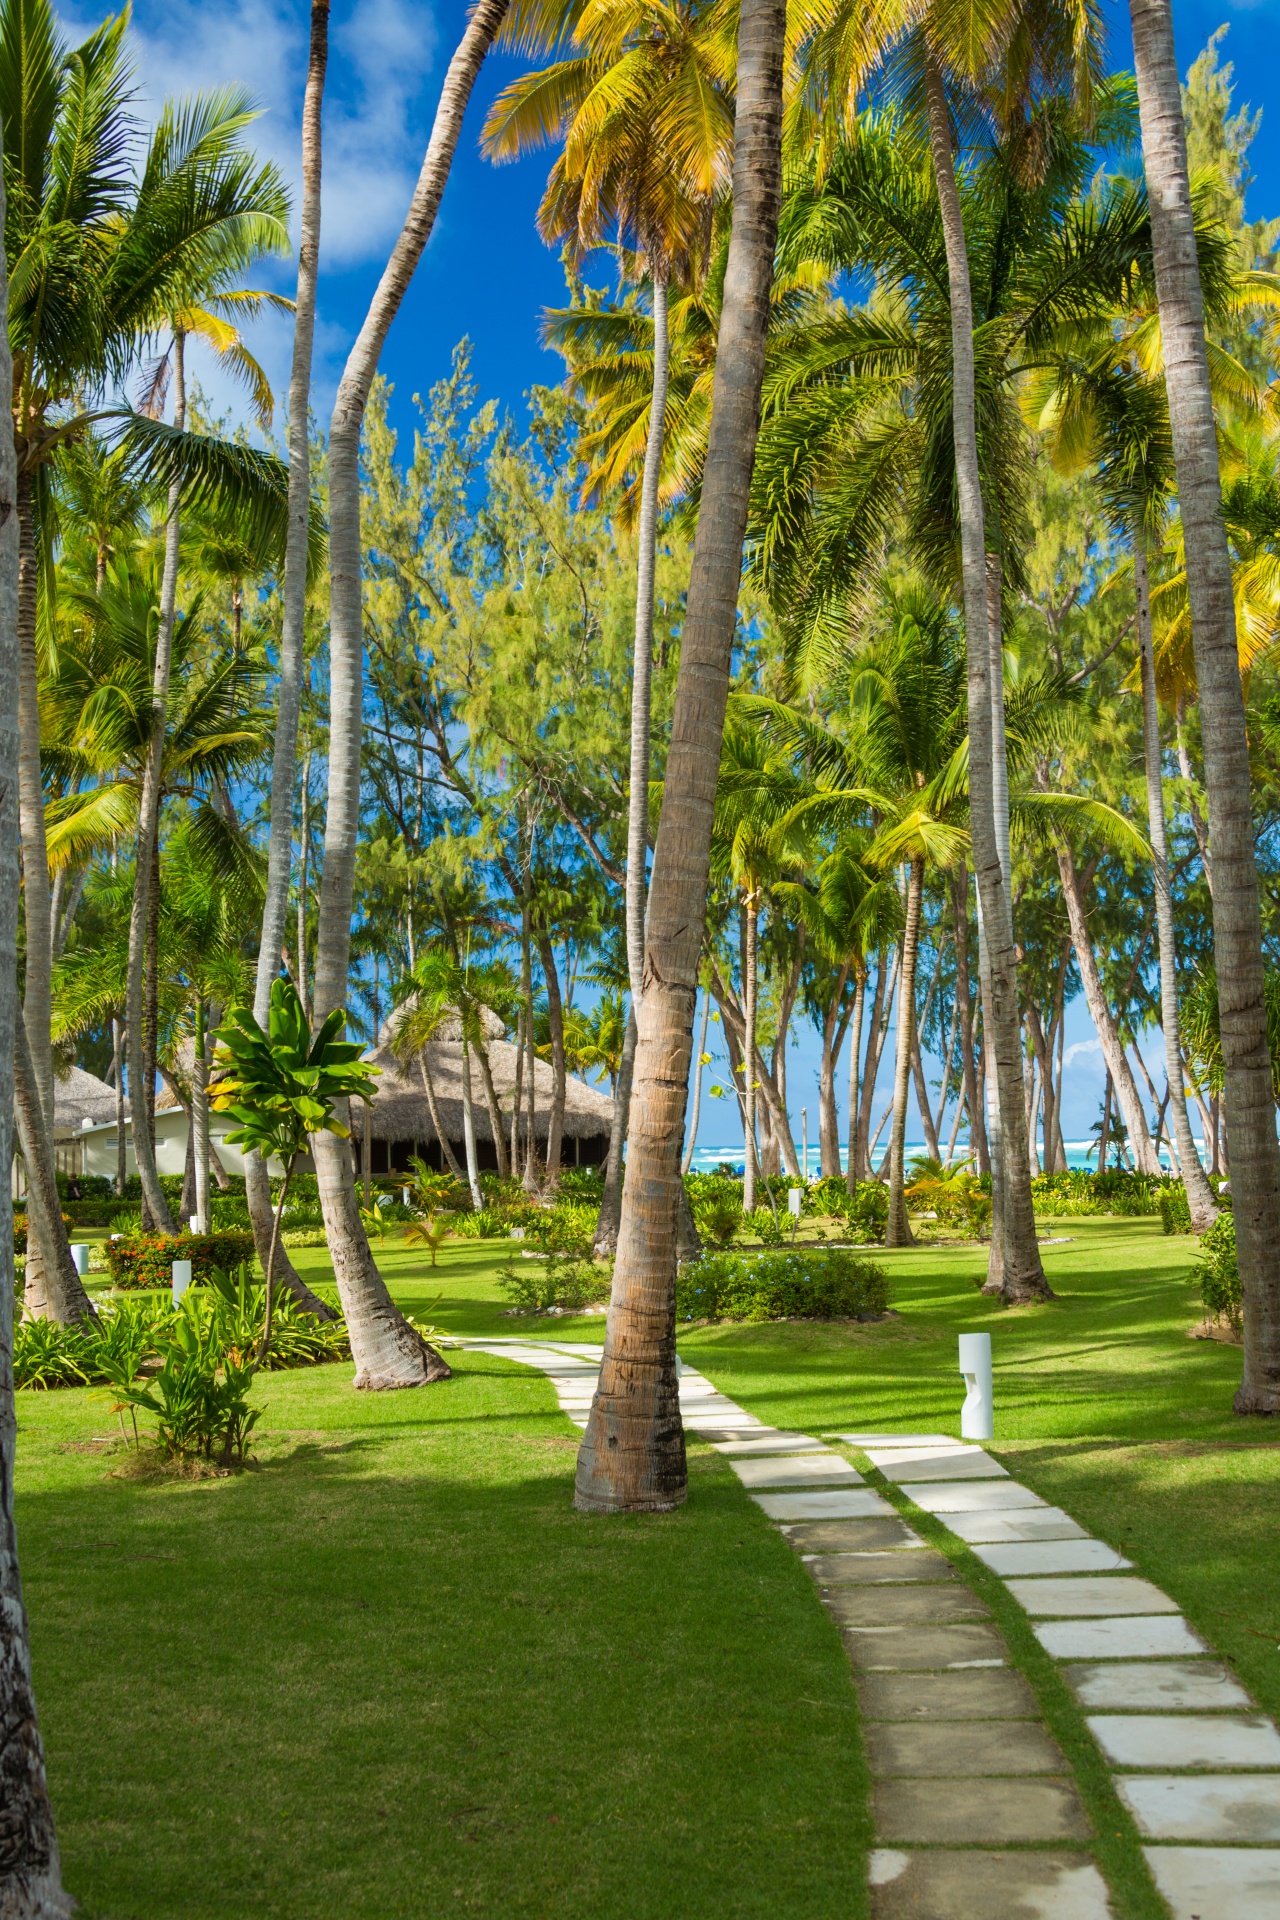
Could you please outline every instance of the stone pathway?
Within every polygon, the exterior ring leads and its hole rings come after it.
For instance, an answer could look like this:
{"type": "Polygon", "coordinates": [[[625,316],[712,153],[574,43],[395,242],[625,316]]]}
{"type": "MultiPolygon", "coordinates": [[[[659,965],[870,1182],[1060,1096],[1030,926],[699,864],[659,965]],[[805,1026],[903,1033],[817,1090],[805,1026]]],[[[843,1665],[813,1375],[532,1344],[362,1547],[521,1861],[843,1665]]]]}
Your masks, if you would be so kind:
{"type": "MultiPolygon", "coordinates": [[[[1087,1851],[1091,1826],[1070,1770],[986,1606],[844,1457],[817,1437],[769,1429],[687,1367],[679,1382],[683,1422],[723,1454],[744,1487],[802,1557],[842,1635],[856,1674],[871,1772],[877,1846],[870,1859],[873,1920],[1110,1920],[1104,1879],[1087,1851]]],[[[1280,1913],[1280,1735],[1169,1600],[1114,1550],[1012,1478],[985,1450],[942,1435],[829,1435],[864,1454],[881,1475],[973,1549],[1025,1610],[1042,1647],[1059,1664],[1137,1827],[1153,1877],[1174,1920],[1275,1920],[1280,1913]]],[[[545,1370],[568,1417],[585,1427],[602,1355],[600,1346],[515,1340],[465,1343],[545,1370]]]]}

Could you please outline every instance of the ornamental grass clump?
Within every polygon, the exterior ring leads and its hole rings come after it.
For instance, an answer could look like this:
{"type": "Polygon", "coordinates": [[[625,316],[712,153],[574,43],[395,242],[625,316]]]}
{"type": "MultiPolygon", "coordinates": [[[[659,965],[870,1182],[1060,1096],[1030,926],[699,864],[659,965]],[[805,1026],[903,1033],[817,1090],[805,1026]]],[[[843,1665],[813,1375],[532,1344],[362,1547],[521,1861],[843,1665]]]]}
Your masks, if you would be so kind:
{"type": "Polygon", "coordinates": [[[677,1277],[676,1306],[678,1319],[729,1320],[756,1322],[801,1319],[834,1320],[863,1320],[881,1316],[889,1307],[890,1285],[888,1273],[877,1264],[859,1258],[846,1248],[796,1248],[758,1254],[708,1253],[682,1267],[677,1277]]]}

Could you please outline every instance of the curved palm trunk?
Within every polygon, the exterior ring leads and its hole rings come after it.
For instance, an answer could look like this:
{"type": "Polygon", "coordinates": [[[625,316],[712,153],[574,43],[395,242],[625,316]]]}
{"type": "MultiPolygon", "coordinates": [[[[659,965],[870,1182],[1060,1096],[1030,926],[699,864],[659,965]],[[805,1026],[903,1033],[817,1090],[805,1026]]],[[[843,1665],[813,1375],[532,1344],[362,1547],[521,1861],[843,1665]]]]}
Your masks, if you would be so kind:
{"type": "Polygon", "coordinates": [[[23,1306],[30,1316],[68,1325],[83,1321],[96,1324],[98,1317],[74,1265],[60,1207],[53,1160],[41,1116],[36,1079],[21,1009],[14,1009],[14,1111],[27,1175],[29,1252],[23,1306]],[[29,1254],[32,1240],[45,1256],[33,1263],[29,1254]]]}
{"type": "Polygon", "coordinates": [[[915,1022],[915,992],[923,887],[923,862],[915,858],[910,862],[899,986],[893,1110],[889,1173],[889,1203],[885,1242],[886,1246],[903,1246],[915,1243],[905,1207],[905,1137],[915,1022]]]}
{"type": "Polygon", "coordinates": [[[461,1045],[461,1074],[464,1141],[468,1184],[474,1211],[483,1209],[483,1194],[480,1186],[472,1093],[471,1054],[469,1043],[464,1036],[461,1045]]]}
{"type": "MultiPolygon", "coordinates": [[[[134,886],[130,915],[126,987],[126,1038],[135,1157],[142,1190],[143,1210],[156,1230],[172,1236],[177,1230],[159,1183],[150,1118],[154,1096],[154,1066],[149,1085],[146,1064],[144,997],[148,935],[153,915],[154,868],[158,849],[158,819],[176,607],[180,538],[180,482],[174,480],[169,490],[160,604],[151,703],[151,730],[139,804],[134,886]]],[[[181,431],[185,424],[184,342],[181,333],[174,333],[174,426],[181,431]]]]}
{"type": "Polygon", "coordinates": [[[857,1164],[857,1115],[859,1100],[859,1077],[862,1034],[867,982],[867,970],[860,956],[855,956],[852,963],[855,969],[855,996],[849,1070],[848,1118],[848,1155],[845,1176],[847,1190],[852,1194],[856,1189],[858,1177],[857,1164]]]}
{"type": "Polygon", "coordinates": [[[837,1049],[843,1039],[847,1024],[840,1021],[841,1004],[848,978],[849,965],[846,960],[841,967],[823,1023],[819,1087],[820,1168],[822,1178],[839,1177],[841,1171],[836,1090],[837,1049]]]}
{"type": "Polygon", "coordinates": [[[732,225],[713,385],[711,423],[685,621],[661,819],[652,876],[630,1139],[631,1176],[625,1183],[619,1243],[601,1374],[578,1460],[574,1503],[584,1511],[667,1510],[683,1501],[688,1485],[675,1364],[674,1305],[679,1168],[707,890],[710,848],[750,486],[759,422],[767,323],[781,189],[782,76],[786,21],[783,0],[743,0],[739,23],[732,225]]]}
{"type": "Polygon", "coordinates": [[[210,1137],[208,1083],[208,1063],[206,1057],[206,1010],[202,1000],[197,1008],[191,1099],[192,1133],[194,1147],[195,1189],[195,1209],[198,1233],[207,1234],[211,1231],[210,1208],[210,1137]]]}
{"type": "Polygon", "coordinates": [[[25,944],[23,1008],[43,1125],[51,1140],[54,1121],[53,1065],[50,1035],[52,947],[52,919],[40,748],[37,651],[38,585],[39,568],[35,544],[32,478],[26,471],[17,480],[19,551],[17,622],[19,651],[17,695],[18,737],[18,783],[21,831],[25,944]]]}
{"type": "Polygon", "coordinates": [[[1135,541],[1134,558],[1143,694],[1145,768],[1160,962],[1161,1021],[1165,1050],[1168,1100],[1179,1169],[1187,1197],[1193,1231],[1204,1233],[1217,1215],[1216,1201],[1195,1147],[1187,1108],[1181,1061],[1180,1021],[1176,971],[1177,954],[1162,781],[1160,740],[1152,636],[1147,552],[1141,536],[1135,541]]]}
{"type": "Polygon", "coordinates": [[[509,1172],[509,1165],[501,1111],[492,1076],[491,1065],[487,1049],[482,1042],[477,1042],[476,1055],[480,1071],[483,1091],[492,1129],[499,1179],[507,1179],[509,1172]]]}
{"type": "Polygon", "coordinates": [[[116,1188],[117,1197],[123,1199],[127,1183],[127,1152],[125,1127],[124,1072],[124,1034],[121,1022],[113,1018],[112,1022],[114,1058],[113,1062],[116,1120],[116,1153],[117,1157],[116,1188]]]}
{"type": "Polygon", "coordinates": [[[564,1038],[563,1007],[553,945],[549,937],[540,933],[538,941],[540,957],[546,985],[553,1085],[552,1101],[548,1122],[545,1190],[552,1193],[558,1185],[561,1165],[565,1107],[567,1092],[567,1077],[564,1038]]]}
{"type": "Polygon", "coordinates": [[[1280,1160],[1268,1041],[1247,737],[1235,625],[1231,565],[1222,515],[1217,440],[1207,361],[1202,300],[1170,0],[1130,0],[1169,413],[1186,541],[1187,580],[1199,696],[1213,871],[1213,916],[1233,1200],[1244,1319],[1244,1370],[1234,1406],[1239,1413],[1280,1411],[1280,1278],[1275,1259],[1280,1240],[1280,1160]]]}
{"type": "MultiPolygon", "coordinates": [[[[3,1760],[0,1764],[3,1845],[0,1849],[0,1912],[33,1920],[66,1920],[73,1908],[62,1887],[55,1827],[46,1784],[43,1752],[32,1680],[27,1619],[24,1607],[13,1514],[13,1494],[16,1417],[12,1366],[14,1297],[12,1206],[8,1177],[0,1195],[0,1700],[3,1704],[3,1760]]],[[[16,970],[21,792],[19,774],[22,727],[20,708],[21,645],[17,618],[19,529],[12,511],[0,514],[0,1166],[10,1167],[13,1144],[15,1030],[18,1012],[16,970]]],[[[11,365],[8,341],[6,266],[0,249],[0,401],[7,416],[11,408],[11,365]]],[[[16,490],[13,436],[0,436],[0,507],[13,502],[16,490]]],[[[0,179],[0,231],[4,217],[3,183],[0,179]]]]}
{"type": "MultiPolygon", "coordinates": [[[[334,406],[330,435],[331,717],[328,808],[315,963],[314,1016],[317,1022],[347,1002],[351,922],[359,812],[363,682],[359,451],[362,425],[382,346],[431,232],[476,76],[506,10],[507,0],[479,0],[449,65],[410,209],[347,362],[334,406]]],[[[344,1142],[322,1133],[314,1147],[326,1231],[351,1339],[358,1387],[410,1387],[445,1376],[449,1370],[397,1310],[375,1265],[359,1215],[352,1158],[344,1142]]]]}
{"type": "Polygon", "coordinates": [[[633,1005],[639,1008],[643,991],[651,751],[651,699],[658,501],[669,374],[667,281],[655,273],[653,284],[653,386],[640,501],[631,716],[630,777],[626,887],[626,929],[628,964],[633,1005]]]}
{"type": "Polygon", "coordinates": [[[444,1128],[438,1105],[433,1078],[424,1045],[418,1056],[419,1068],[430,1115],[441,1150],[443,1162],[455,1179],[462,1183],[466,1182],[466,1175],[458,1162],[444,1128]]]}
{"type": "Polygon", "coordinates": [[[757,1203],[758,1156],[756,1122],[757,1093],[756,1060],[758,924],[757,893],[752,891],[747,894],[744,906],[745,925],[743,998],[744,1006],[744,1105],[744,1213],[753,1213],[757,1203]]]}
{"type": "MultiPolygon", "coordinates": [[[[255,985],[254,1014],[264,1032],[268,1023],[271,985],[277,973],[285,935],[292,854],[293,814],[303,662],[310,483],[309,408],[321,217],[322,107],[328,52],[328,0],[312,0],[309,61],[302,113],[302,192],[294,335],[289,395],[289,472],[281,637],[272,778],[268,866],[255,985]]],[[[259,1260],[266,1266],[274,1229],[269,1174],[259,1154],[246,1154],[246,1196],[259,1260]]],[[[324,1305],[305,1286],[284,1249],[278,1247],[276,1261],[279,1282],[313,1312],[324,1305]]],[[[299,900],[298,990],[306,1006],[305,879],[299,900]]]]}
{"type": "Polygon", "coordinates": [[[700,1116],[703,1070],[710,1010],[711,996],[709,989],[704,991],[702,1019],[695,1066],[693,1100],[692,1107],[686,1127],[685,1149],[681,1165],[682,1178],[690,1172],[695,1151],[700,1116]]]}
{"type": "Polygon", "coordinates": [[[964,610],[967,646],[972,841],[978,889],[982,900],[990,986],[990,1042],[998,1088],[1004,1180],[1002,1193],[1003,1297],[1012,1300],[1049,1297],[1036,1237],[1022,1099],[1022,1069],[1016,967],[1008,885],[1007,851],[1002,862],[997,802],[1008,790],[1001,741],[994,738],[992,670],[985,529],[976,425],[973,313],[966,241],[952,154],[950,118],[941,71],[931,55],[926,56],[925,78],[931,149],[947,255],[953,349],[953,428],[961,537],[964,610]]]}
{"type": "Polygon", "coordinates": [[[625,1167],[624,1152],[626,1143],[638,1034],[634,1010],[629,1009],[611,1119],[609,1148],[606,1163],[604,1190],[591,1253],[594,1259],[612,1259],[616,1251],[621,1217],[625,1167]]]}

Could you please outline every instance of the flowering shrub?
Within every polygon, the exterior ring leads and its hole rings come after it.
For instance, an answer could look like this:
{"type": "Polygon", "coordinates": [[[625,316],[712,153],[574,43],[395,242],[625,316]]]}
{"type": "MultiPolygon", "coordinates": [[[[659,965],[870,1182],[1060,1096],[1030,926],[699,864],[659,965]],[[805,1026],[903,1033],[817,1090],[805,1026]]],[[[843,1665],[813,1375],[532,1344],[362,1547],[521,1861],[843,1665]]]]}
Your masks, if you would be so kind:
{"type": "Polygon", "coordinates": [[[114,1286],[121,1288],[168,1288],[172,1280],[171,1268],[174,1260],[191,1260],[193,1284],[206,1281],[213,1269],[232,1270],[255,1256],[252,1232],[233,1230],[204,1235],[185,1233],[172,1237],[135,1233],[107,1242],[106,1258],[114,1286]]]}
{"type": "Polygon", "coordinates": [[[861,1259],[844,1247],[795,1248],[756,1255],[710,1252],[681,1268],[677,1277],[676,1300],[677,1318],[764,1321],[788,1319],[857,1319],[884,1313],[889,1301],[889,1276],[882,1267],[861,1259]]]}
{"type": "MultiPolygon", "coordinates": [[[[14,1213],[14,1247],[15,1255],[25,1255],[28,1249],[28,1226],[26,1213],[14,1213]]],[[[75,1224],[67,1214],[62,1213],[63,1224],[70,1234],[75,1224]]]]}

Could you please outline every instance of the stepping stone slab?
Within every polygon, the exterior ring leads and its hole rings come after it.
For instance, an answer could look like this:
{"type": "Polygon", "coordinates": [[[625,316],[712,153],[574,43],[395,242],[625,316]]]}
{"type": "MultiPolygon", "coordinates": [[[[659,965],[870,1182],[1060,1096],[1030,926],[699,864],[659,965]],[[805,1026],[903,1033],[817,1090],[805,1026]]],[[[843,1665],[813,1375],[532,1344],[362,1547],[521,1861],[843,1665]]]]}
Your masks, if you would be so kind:
{"type": "Polygon", "coordinates": [[[1169,1906],[1174,1920],[1274,1920],[1280,1909],[1280,1850],[1201,1847],[1149,1846],[1143,1850],[1157,1887],[1169,1906]]]}
{"type": "Polygon", "coordinates": [[[826,1586],[893,1584],[907,1582],[934,1582],[955,1581],[957,1577],[950,1561],[943,1554],[927,1550],[906,1554],[900,1552],[847,1553],[809,1556],[806,1560],[807,1569],[819,1584],[826,1586]]]}
{"type": "Polygon", "coordinates": [[[1152,1661],[1067,1666],[1062,1672],[1084,1709],[1113,1710],[1126,1709],[1208,1711],[1251,1708],[1251,1699],[1225,1666],[1205,1661],[1152,1661]]]}
{"type": "Polygon", "coordinates": [[[1187,1775],[1117,1775],[1116,1788],[1132,1812],[1140,1833],[1150,1838],[1219,1840],[1245,1844],[1280,1841],[1280,1775],[1195,1774],[1187,1775]]]}
{"type": "Polygon", "coordinates": [[[768,1429],[764,1429],[748,1438],[711,1442],[715,1449],[729,1456],[819,1451],[824,1450],[822,1441],[804,1435],[768,1429]]]}
{"type": "Polygon", "coordinates": [[[858,1587],[838,1586],[824,1591],[824,1602],[835,1619],[843,1625],[854,1627],[894,1625],[919,1622],[940,1623],[989,1618],[989,1609],[962,1582],[948,1584],[858,1587]]]}
{"type": "Polygon", "coordinates": [[[1087,1722],[1104,1753],[1114,1767],[1168,1769],[1172,1766],[1202,1769],[1280,1768],[1280,1736],[1272,1722],[1263,1715],[1229,1718],[1221,1715],[1091,1715],[1087,1722]]]}
{"type": "Polygon", "coordinates": [[[964,1449],[954,1447],[943,1450],[935,1449],[868,1450],[869,1458],[887,1478],[896,1483],[1008,1479],[1007,1470],[980,1449],[964,1449]]]}
{"type": "Polygon", "coordinates": [[[928,1780],[880,1781],[873,1786],[873,1817],[877,1837],[885,1841],[936,1844],[985,1842],[993,1844],[1088,1839],[1091,1829],[1074,1785],[1066,1780],[1015,1780],[995,1791],[986,1780],[928,1780]]]}
{"type": "Polygon", "coordinates": [[[1093,1539],[975,1544],[974,1552],[991,1571],[1002,1577],[1029,1576],[1115,1571],[1128,1569],[1132,1564],[1104,1542],[1093,1539]]]}
{"type": "Polygon", "coordinates": [[[869,1671],[959,1670],[1003,1666],[1007,1650],[1002,1637],[994,1627],[983,1622],[966,1625],[907,1625],[845,1628],[842,1635],[851,1659],[858,1668],[869,1671]]]}
{"type": "Polygon", "coordinates": [[[824,1484],[864,1485],[863,1476],[835,1452],[827,1454],[804,1454],[780,1458],[730,1459],[728,1463],[745,1487],[761,1487],[813,1486],[824,1484]]]}
{"type": "Polygon", "coordinates": [[[1034,1719],[1038,1713],[1035,1697],[1026,1678],[1013,1668],[1002,1667],[951,1672],[867,1673],[859,1677],[858,1687],[864,1721],[927,1722],[1034,1719]]]}
{"type": "Polygon", "coordinates": [[[1058,1508],[1049,1507],[1040,1509],[946,1514],[943,1520],[949,1530],[968,1543],[1012,1543],[1049,1542],[1087,1537],[1085,1529],[1058,1508]]]}
{"type": "Polygon", "coordinates": [[[1003,1478],[998,1484],[928,1483],[912,1487],[911,1499],[924,1510],[938,1514],[986,1512],[1017,1510],[1028,1508],[1045,1509],[1047,1504],[1030,1490],[1003,1478]]]}
{"type": "Polygon", "coordinates": [[[1080,1618],[1128,1615],[1177,1614],[1177,1605],[1150,1582],[1137,1578],[1100,1576],[1071,1578],[1010,1579],[1007,1584],[1011,1595],[1034,1617],[1080,1618]]]}
{"type": "Polygon", "coordinates": [[[1210,1651],[1179,1615],[1074,1620],[1054,1620],[1034,1627],[1037,1638],[1053,1658],[1061,1660],[1097,1659],[1111,1657],[1120,1659],[1181,1657],[1210,1651]]]}
{"type": "Polygon", "coordinates": [[[864,1729],[871,1771],[878,1777],[991,1777],[1069,1774],[1068,1765],[1060,1749],[1044,1727],[1034,1721],[995,1720],[917,1724],[875,1724],[864,1729]]]}
{"type": "Polygon", "coordinates": [[[799,1552],[868,1552],[895,1549],[923,1550],[925,1545],[922,1539],[895,1515],[885,1518],[824,1522],[787,1526],[784,1531],[789,1543],[799,1552]]]}
{"type": "Polygon", "coordinates": [[[785,1521],[856,1518],[891,1517],[894,1511],[881,1496],[866,1488],[815,1490],[795,1493],[755,1494],[751,1496],[770,1519],[785,1521]]]}
{"type": "Polygon", "coordinates": [[[1111,1912],[1106,1886],[1096,1866],[1084,1856],[1044,1852],[1008,1853],[972,1850],[908,1852],[879,1847],[869,1857],[872,1920],[957,1920],[958,1915],[980,1920],[1110,1920],[1111,1912]]]}
{"type": "Polygon", "coordinates": [[[896,1434],[842,1433],[831,1436],[847,1444],[868,1450],[872,1448],[960,1447],[962,1442],[951,1436],[936,1434],[896,1434]]]}

